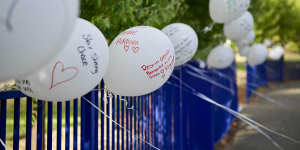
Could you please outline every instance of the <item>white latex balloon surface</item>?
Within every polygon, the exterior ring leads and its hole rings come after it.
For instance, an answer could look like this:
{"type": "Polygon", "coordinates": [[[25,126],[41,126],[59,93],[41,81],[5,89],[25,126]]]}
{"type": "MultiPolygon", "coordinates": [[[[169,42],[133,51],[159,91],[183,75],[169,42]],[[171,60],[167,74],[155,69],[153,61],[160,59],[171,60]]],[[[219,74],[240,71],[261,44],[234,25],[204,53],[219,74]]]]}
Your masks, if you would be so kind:
{"type": "Polygon", "coordinates": [[[250,2],[250,0],[210,0],[209,7],[210,15],[214,22],[219,23],[227,23],[239,17],[248,9],[250,2]]]}
{"type": "Polygon", "coordinates": [[[78,15],[79,7],[79,0],[1,0],[0,5],[0,66],[1,73],[0,76],[0,82],[24,75],[36,70],[47,63],[52,58],[57,55],[60,50],[61,50],[68,39],[73,29],[75,21],[78,15]]]}
{"type": "Polygon", "coordinates": [[[247,60],[249,65],[252,66],[258,65],[264,63],[266,60],[268,53],[267,47],[265,45],[261,44],[254,44],[251,48],[248,55],[247,60]]]}
{"type": "Polygon", "coordinates": [[[48,101],[64,101],[79,97],[87,93],[99,84],[108,66],[109,53],[108,45],[105,38],[96,26],[85,20],[81,19],[77,19],[74,31],[69,41],[66,45],[63,51],[60,52],[58,56],[54,58],[46,65],[39,70],[26,77],[19,77],[16,81],[18,87],[23,93],[29,96],[48,101]]]}
{"type": "Polygon", "coordinates": [[[246,38],[249,33],[253,30],[254,25],[254,21],[253,17],[250,12],[247,11],[240,17],[233,21],[229,23],[225,23],[224,28],[224,33],[226,37],[232,40],[240,40],[246,38]]]}
{"type": "Polygon", "coordinates": [[[161,31],[155,28],[147,26],[137,26],[139,27],[134,27],[127,30],[118,35],[113,41],[110,46],[110,55],[109,66],[107,71],[104,77],[104,81],[108,89],[115,94],[123,96],[138,96],[147,94],[152,92],[161,87],[168,79],[172,73],[174,68],[175,60],[175,54],[174,49],[172,43],[168,37],[161,31]]]}
{"type": "Polygon", "coordinates": [[[268,56],[269,59],[274,60],[278,60],[283,56],[284,52],[284,48],[282,46],[278,45],[277,45],[273,47],[271,51],[269,51],[268,56]]]}
{"type": "Polygon", "coordinates": [[[208,67],[216,68],[221,69],[228,67],[232,64],[235,58],[234,57],[234,53],[232,49],[232,48],[229,47],[224,45],[222,45],[215,47],[209,54],[207,59],[207,63],[208,67]]]}
{"type": "Polygon", "coordinates": [[[178,66],[183,64],[187,62],[192,59],[196,52],[198,47],[198,38],[196,32],[189,26],[185,24],[181,23],[173,23],[175,24],[171,24],[163,28],[162,30],[169,38],[172,42],[175,50],[176,59],[175,60],[175,66],[178,66]]]}
{"type": "Polygon", "coordinates": [[[240,48],[246,47],[250,45],[248,44],[250,44],[254,41],[256,36],[254,31],[253,30],[249,32],[246,37],[243,38],[237,41],[236,42],[237,46],[240,48]]]}
{"type": "Polygon", "coordinates": [[[247,57],[251,48],[250,46],[246,46],[246,47],[239,48],[239,52],[240,56],[243,56],[247,57]]]}

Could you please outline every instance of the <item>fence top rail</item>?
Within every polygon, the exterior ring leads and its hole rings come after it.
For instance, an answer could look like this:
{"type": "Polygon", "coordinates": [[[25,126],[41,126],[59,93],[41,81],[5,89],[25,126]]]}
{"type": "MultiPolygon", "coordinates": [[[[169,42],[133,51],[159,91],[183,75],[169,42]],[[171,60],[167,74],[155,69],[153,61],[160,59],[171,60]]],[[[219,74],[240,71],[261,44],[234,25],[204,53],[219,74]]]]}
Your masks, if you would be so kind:
{"type": "Polygon", "coordinates": [[[0,92],[0,100],[12,99],[26,97],[26,95],[25,95],[19,91],[15,90],[11,91],[6,91],[0,92]]]}

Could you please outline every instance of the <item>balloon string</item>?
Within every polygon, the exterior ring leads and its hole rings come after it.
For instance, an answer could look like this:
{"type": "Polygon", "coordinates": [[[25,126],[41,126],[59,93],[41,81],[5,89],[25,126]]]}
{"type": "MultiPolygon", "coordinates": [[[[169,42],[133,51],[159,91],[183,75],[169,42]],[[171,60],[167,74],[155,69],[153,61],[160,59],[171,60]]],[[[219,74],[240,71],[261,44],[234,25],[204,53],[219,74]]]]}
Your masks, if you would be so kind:
{"type": "MultiPolygon", "coordinates": [[[[100,109],[93,103],[89,101],[89,100],[84,97],[81,97],[87,102],[99,112],[102,114],[111,121],[119,127],[121,128],[130,134],[131,134],[131,131],[130,131],[115,121],[108,115],[100,109]]],[[[142,139],[144,139],[144,138],[140,136],[138,137],[137,138],[134,134],[134,140],[136,140],[136,138],[139,139],[148,145],[157,150],[161,150],[152,144],[142,139]]]]}
{"type": "MultiPolygon", "coordinates": [[[[203,71],[193,66],[188,64],[187,66],[190,67],[190,68],[204,76],[205,77],[202,77],[198,75],[196,76],[215,85],[226,90],[231,92],[231,93],[235,94],[236,93],[232,90],[228,90],[230,89],[226,87],[217,83],[214,81],[209,79],[210,77],[203,74],[202,73],[206,71],[203,71]]],[[[285,108],[289,108],[287,106],[277,102],[272,98],[265,95],[255,90],[250,89],[248,89],[256,95],[269,102],[285,108]]],[[[232,79],[228,76],[222,73],[215,70],[213,70],[213,72],[226,79],[230,81],[231,83],[232,81],[232,79]]],[[[247,83],[250,85],[254,86],[258,86],[257,84],[247,83]]],[[[189,73],[192,75],[194,74],[189,73]]]]}
{"type": "MultiPolygon", "coordinates": [[[[260,123],[253,120],[244,115],[229,108],[223,105],[216,102],[204,95],[200,93],[196,90],[180,79],[177,78],[179,77],[174,76],[174,78],[180,81],[183,85],[193,91],[191,93],[189,90],[189,92],[198,97],[204,100],[221,108],[235,116],[240,119],[244,119],[263,129],[264,129],[274,134],[284,138],[295,143],[300,144],[300,141],[294,139],[286,135],[273,130],[266,127],[260,123]],[[193,92],[195,93],[192,93],[193,92]]],[[[166,82],[169,83],[171,82],[166,82]]]]}
{"type": "Polygon", "coordinates": [[[0,142],[2,146],[3,146],[5,150],[9,150],[8,149],[6,145],[2,140],[0,137],[0,142]]]}

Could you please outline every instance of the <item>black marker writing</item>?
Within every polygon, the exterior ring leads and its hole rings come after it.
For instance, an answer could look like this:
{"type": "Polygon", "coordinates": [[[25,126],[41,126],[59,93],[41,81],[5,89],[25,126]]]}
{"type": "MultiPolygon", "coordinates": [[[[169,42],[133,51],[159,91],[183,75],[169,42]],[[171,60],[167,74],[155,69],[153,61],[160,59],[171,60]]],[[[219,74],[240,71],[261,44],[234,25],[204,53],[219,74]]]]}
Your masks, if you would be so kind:
{"type": "Polygon", "coordinates": [[[9,32],[11,32],[13,30],[13,26],[11,22],[12,17],[15,9],[17,5],[19,0],[12,0],[12,2],[9,8],[5,19],[4,20],[4,24],[9,32]]]}

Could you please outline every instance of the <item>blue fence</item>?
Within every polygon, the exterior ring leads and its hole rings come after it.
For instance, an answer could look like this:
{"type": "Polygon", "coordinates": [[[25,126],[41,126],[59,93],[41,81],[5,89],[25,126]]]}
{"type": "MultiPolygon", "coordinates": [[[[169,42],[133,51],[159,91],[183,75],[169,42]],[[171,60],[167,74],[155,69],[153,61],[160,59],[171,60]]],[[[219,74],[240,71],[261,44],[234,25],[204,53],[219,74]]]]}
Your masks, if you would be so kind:
{"type": "Polygon", "coordinates": [[[246,98],[249,103],[249,101],[254,91],[258,90],[256,89],[262,86],[266,86],[268,82],[282,82],[283,80],[284,60],[283,56],[280,60],[276,61],[267,61],[264,63],[263,64],[252,67],[247,64],[247,77],[246,94],[246,98]]]}
{"type": "MultiPolygon", "coordinates": [[[[82,99],[76,99],[69,102],[46,102],[38,101],[37,104],[33,102],[32,98],[28,97],[17,91],[5,92],[0,93],[0,138],[7,142],[6,135],[9,132],[13,132],[13,150],[22,149],[20,145],[20,107],[26,107],[26,145],[24,149],[28,150],[33,149],[42,150],[44,145],[47,150],[54,149],[76,150],[79,149],[89,150],[104,149],[128,150],[137,149],[154,149],[143,141],[147,141],[159,148],[165,150],[212,150],[214,146],[227,132],[234,117],[228,113],[218,108],[195,96],[190,88],[195,89],[200,92],[222,104],[236,110],[238,109],[237,87],[235,76],[235,65],[222,70],[213,70],[205,68],[200,68],[198,62],[191,62],[184,66],[176,68],[173,75],[163,87],[151,94],[139,97],[123,97],[112,95],[107,92],[94,90],[84,97],[93,103],[122,126],[126,128],[129,132],[116,125],[102,114],[97,112],[88,102],[82,99]],[[13,131],[6,131],[7,102],[13,100],[14,102],[14,127],[13,131]],[[36,137],[33,139],[32,119],[35,105],[37,108],[37,120],[36,137]],[[20,105],[20,98],[26,98],[26,106],[20,105]],[[47,124],[43,119],[43,114],[47,114],[47,124]],[[32,141],[36,144],[37,149],[31,145],[32,141]],[[47,134],[47,141],[44,140],[47,134]],[[56,124],[53,122],[56,118],[56,124]],[[187,83],[190,87],[186,87],[187,83]],[[57,112],[55,116],[54,110],[57,112]]],[[[103,89],[104,85],[102,82],[96,89],[103,89]]],[[[0,150],[5,149],[1,145],[0,150]]]]}

